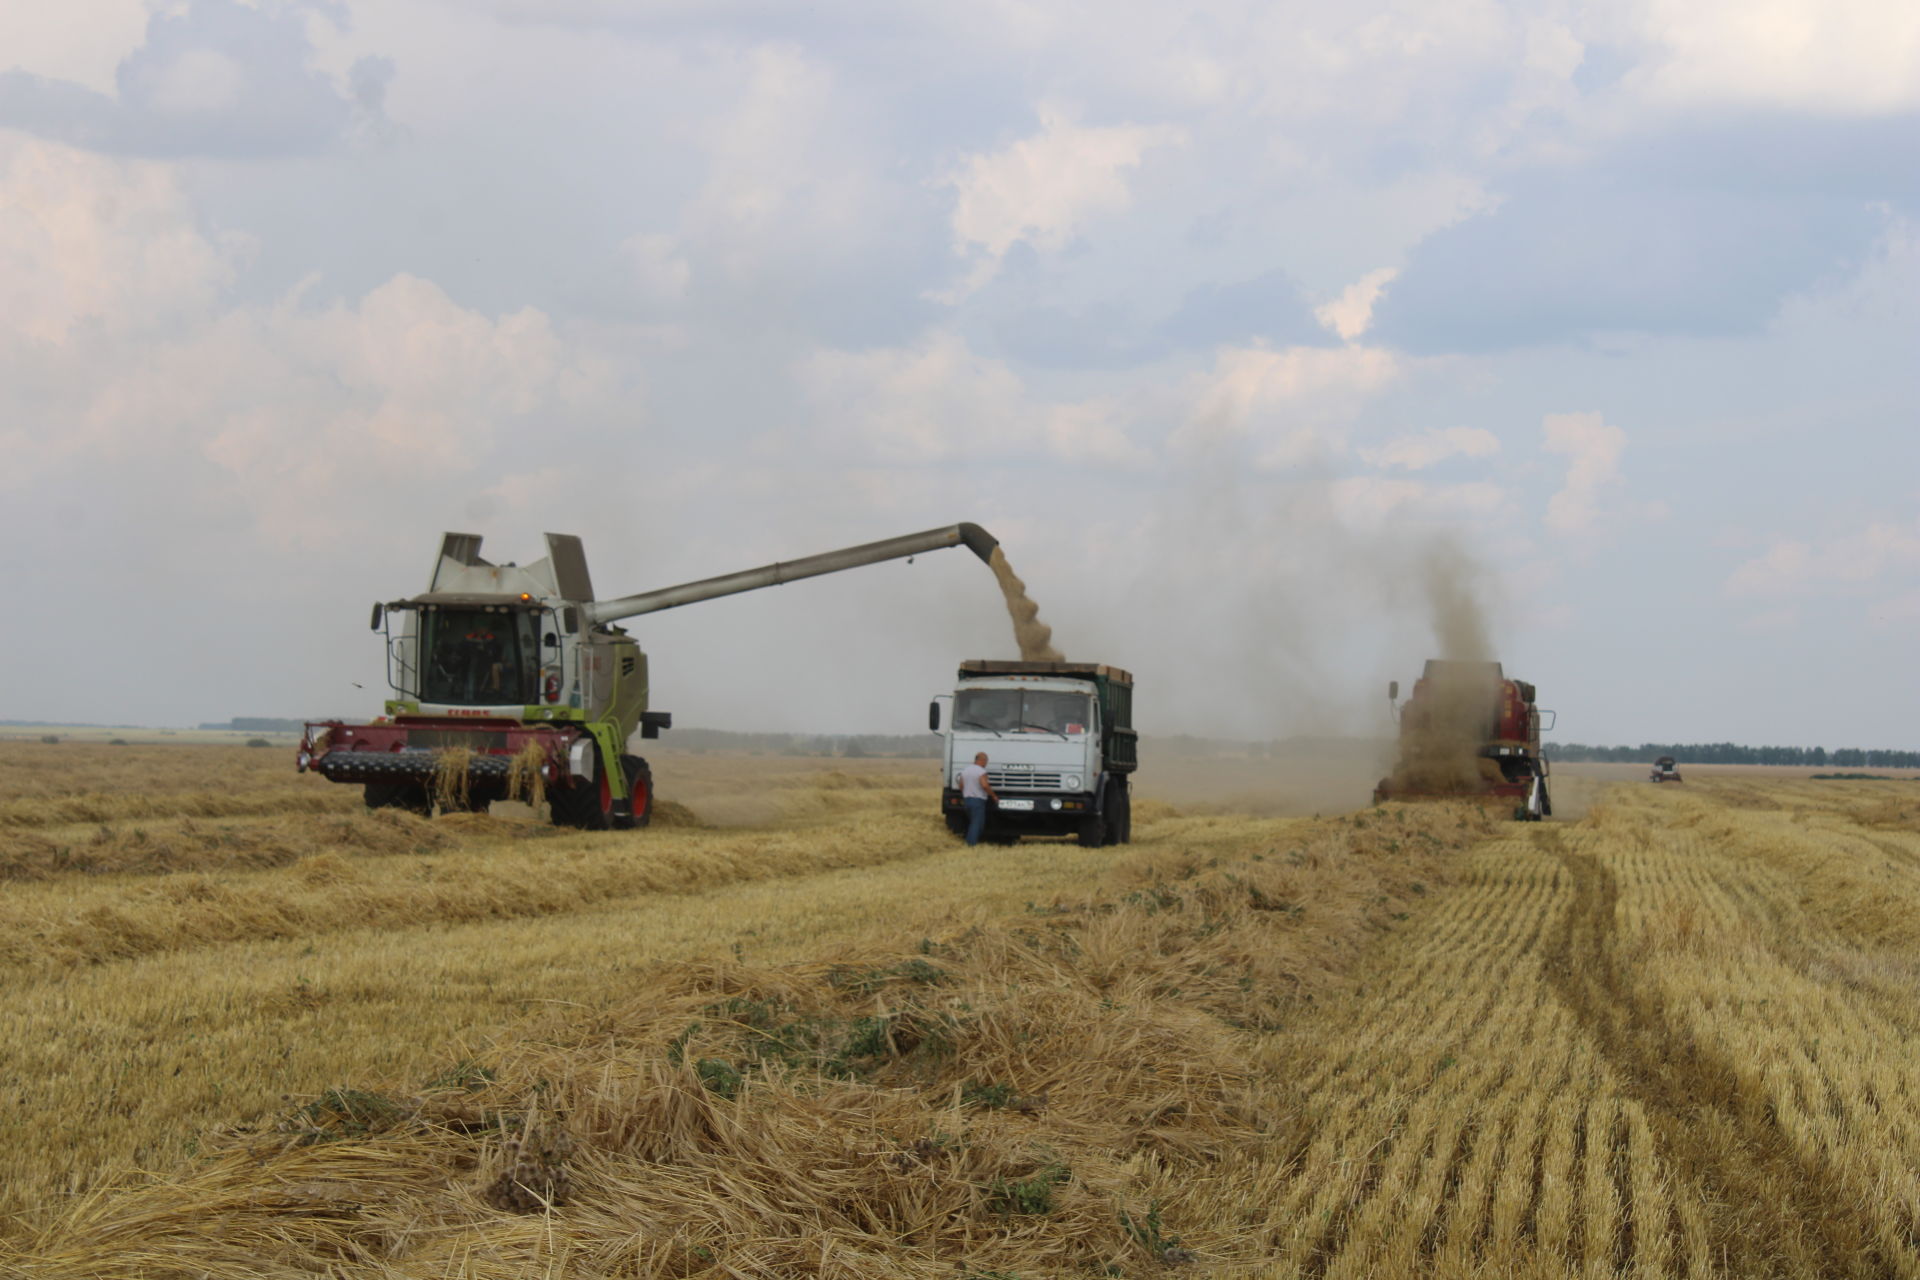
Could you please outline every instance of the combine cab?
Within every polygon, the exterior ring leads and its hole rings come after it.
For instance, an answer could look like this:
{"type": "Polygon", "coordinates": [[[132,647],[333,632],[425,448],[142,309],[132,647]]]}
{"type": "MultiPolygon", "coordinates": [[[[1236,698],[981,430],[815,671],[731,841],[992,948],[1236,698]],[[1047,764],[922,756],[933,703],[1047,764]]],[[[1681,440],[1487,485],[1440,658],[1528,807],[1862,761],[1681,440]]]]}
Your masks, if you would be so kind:
{"type": "Polygon", "coordinates": [[[599,829],[646,826],[652,812],[652,777],[645,759],[627,753],[630,737],[653,738],[670,725],[670,715],[649,709],[647,656],[616,620],[961,544],[986,562],[996,541],[976,524],[960,524],[617,599],[596,600],[580,538],[547,533],[548,557],[528,565],[494,564],[480,557],[479,535],[446,533],[424,594],[373,606],[372,627],[387,635],[389,682],[395,693],[382,715],[366,722],[309,722],[296,763],[337,783],[362,785],[369,807],[483,809],[496,799],[545,797],[555,824],[599,829]]]}
{"type": "Polygon", "coordinates": [[[1374,801],[1434,798],[1465,798],[1512,806],[1516,819],[1535,821],[1551,815],[1548,762],[1541,748],[1542,715],[1553,717],[1536,709],[1533,685],[1505,677],[1498,662],[1429,660],[1403,708],[1397,705],[1398,682],[1388,690],[1399,719],[1399,758],[1392,774],[1380,781],[1374,793],[1374,801]]]}
{"type": "Polygon", "coordinates": [[[1654,783],[1681,782],[1682,778],[1677,768],[1675,757],[1669,755],[1658,758],[1651,768],[1650,781],[1654,783]]]}

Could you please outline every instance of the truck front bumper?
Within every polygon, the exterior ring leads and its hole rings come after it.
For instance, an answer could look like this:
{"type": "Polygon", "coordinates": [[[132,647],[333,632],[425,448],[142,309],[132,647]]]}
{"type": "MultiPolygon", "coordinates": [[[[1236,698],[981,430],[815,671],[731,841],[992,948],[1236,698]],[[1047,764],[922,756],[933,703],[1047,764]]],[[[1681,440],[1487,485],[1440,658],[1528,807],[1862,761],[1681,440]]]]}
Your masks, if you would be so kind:
{"type": "MultiPolygon", "coordinates": [[[[1074,833],[1085,817],[1095,809],[1095,797],[1089,793],[1029,792],[998,788],[999,803],[988,802],[988,829],[1040,833],[1074,833]]],[[[957,787],[943,789],[942,811],[951,814],[964,813],[964,803],[957,787]]]]}

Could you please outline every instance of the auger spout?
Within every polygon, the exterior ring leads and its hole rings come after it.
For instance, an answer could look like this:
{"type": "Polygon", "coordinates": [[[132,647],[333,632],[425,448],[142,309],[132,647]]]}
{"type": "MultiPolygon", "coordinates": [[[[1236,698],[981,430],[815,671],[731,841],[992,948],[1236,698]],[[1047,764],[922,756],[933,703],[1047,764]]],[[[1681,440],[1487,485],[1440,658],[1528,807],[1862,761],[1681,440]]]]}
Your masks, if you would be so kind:
{"type": "Polygon", "coordinates": [[[664,588],[584,605],[591,623],[604,623],[799,580],[954,546],[964,546],[987,563],[998,541],[980,525],[964,522],[958,524],[664,588]]]}

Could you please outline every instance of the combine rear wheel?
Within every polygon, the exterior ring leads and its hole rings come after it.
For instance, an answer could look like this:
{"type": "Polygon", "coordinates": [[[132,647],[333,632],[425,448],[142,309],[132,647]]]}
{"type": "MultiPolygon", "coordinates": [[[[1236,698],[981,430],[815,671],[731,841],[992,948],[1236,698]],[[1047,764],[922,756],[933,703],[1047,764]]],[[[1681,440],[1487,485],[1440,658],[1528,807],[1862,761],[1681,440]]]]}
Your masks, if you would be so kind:
{"type": "Polygon", "coordinates": [[[625,803],[617,806],[613,819],[613,828],[622,830],[648,827],[651,820],[653,804],[653,789],[650,768],[644,759],[631,756],[622,756],[622,768],[627,780],[628,792],[625,803]]]}

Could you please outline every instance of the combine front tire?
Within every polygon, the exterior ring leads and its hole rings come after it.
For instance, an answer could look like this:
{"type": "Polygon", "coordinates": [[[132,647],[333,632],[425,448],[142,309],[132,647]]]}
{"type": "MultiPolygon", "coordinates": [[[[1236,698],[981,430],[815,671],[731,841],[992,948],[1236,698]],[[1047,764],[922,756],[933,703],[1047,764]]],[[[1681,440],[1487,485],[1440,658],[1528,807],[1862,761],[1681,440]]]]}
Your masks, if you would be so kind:
{"type": "Polygon", "coordinates": [[[644,759],[631,756],[622,756],[622,768],[627,780],[628,793],[624,804],[617,807],[613,820],[613,828],[624,830],[648,827],[651,820],[653,805],[653,789],[650,768],[644,759]]]}
{"type": "Polygon", "coordinates": [[[555,826],[570,826],[585,830],[605,831],[611,827],[613,818],[613,796],[606,772],[603,768],[594,782],[577,784],[549,793],[549,801],[552,821],[555,826]]]}

